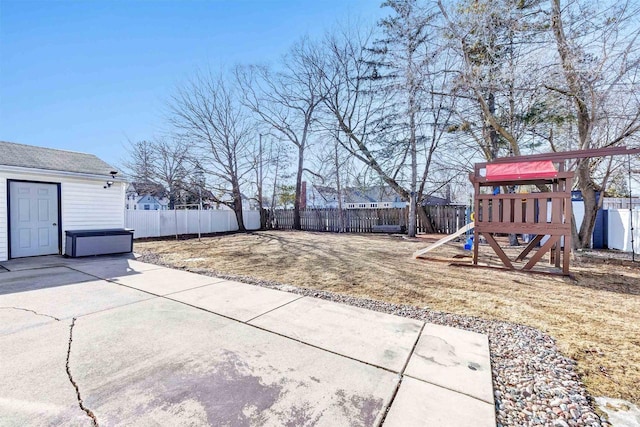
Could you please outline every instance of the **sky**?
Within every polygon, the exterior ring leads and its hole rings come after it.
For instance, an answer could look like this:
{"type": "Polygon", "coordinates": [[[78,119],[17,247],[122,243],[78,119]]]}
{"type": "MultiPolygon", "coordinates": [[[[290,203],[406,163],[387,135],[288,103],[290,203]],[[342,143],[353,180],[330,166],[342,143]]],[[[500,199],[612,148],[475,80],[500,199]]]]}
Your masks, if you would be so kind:
{"type": "Polygon", "coordinates": [[[0,0],[0,140],[94,154],[118,168],[125,158],[128,142],[152,138],[167,130],[166,107],[177,87],[200,69],[220,70],[241,63],[274,63],[298,38],[320,36],[333,25],[351,16],[371,24],[386,14],[377,0],[77,0],[0,0]]]}

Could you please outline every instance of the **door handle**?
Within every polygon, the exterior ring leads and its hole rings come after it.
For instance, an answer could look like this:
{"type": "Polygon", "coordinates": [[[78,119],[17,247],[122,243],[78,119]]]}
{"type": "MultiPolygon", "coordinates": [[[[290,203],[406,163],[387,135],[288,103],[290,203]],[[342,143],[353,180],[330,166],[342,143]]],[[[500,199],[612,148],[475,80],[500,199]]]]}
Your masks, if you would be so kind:
{"type": "Polygon", "coordinates": [[[51,224],[54,226],[55,226],[58,224],[56,223],[51,224]]]}

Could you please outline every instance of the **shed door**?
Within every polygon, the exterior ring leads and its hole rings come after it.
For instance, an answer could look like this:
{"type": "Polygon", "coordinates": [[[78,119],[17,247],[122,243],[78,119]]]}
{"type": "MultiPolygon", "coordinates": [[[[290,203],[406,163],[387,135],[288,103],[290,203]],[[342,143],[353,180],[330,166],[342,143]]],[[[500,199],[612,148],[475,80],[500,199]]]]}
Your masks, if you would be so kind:
{"type": "Polygon", "coordinates": [[[58,184],[10,181],[9,188],[10,215],[9,220],[11,258],[55,254],[59,254],[58,203],[58,184]]]}

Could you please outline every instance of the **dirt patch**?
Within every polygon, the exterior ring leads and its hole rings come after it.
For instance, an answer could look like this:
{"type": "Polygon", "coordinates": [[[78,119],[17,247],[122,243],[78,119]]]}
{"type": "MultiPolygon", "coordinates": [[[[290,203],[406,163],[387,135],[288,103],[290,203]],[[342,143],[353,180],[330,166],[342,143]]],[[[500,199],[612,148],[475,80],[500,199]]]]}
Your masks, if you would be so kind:
{"type": "MultiPolygon", "coordinates": [[[[135,242],[136,252],[150,251],[160,255],[165,262],[179,267],[196,270],[201,269],[225,274],[246,276],[309,288],[456,313],[525,324],[539,329],[553,336],[564,354],[576,360],[586,386],[592,395],[626,399],[636,404],[640,403],[640,319],[640,266],[589,262],[585,258],[572,260],[573,279],[563,277],[448,266],[447,262],[413,259],[411,253],[426,246],[438,237],[407,239],[399,236],[335,234],[302,232],[268,231],[189,240],[135,242]]],[[[452,243],[439,248],[429,255],[435,259],[444,260],[469,254],[462,249],[462,243],[452,243]]],[[[482,260],[496,261],[490,257],[490,247],[481,247],[482,260]]]]}

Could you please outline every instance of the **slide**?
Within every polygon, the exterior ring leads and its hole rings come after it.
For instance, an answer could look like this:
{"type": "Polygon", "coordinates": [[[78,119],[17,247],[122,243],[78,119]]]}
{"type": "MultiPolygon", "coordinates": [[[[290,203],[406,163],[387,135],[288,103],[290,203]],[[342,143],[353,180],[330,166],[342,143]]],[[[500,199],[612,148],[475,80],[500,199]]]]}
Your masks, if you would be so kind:
{"type": "Polygon", "coordinates": [[[423,249],[417,251],[413,254],[414,258],[418,258],[419,256],[424,254],[456,238],[470,230],[474,229],[474,222],[471,222],[454,233],[445,237],[441,239],[429,246],[423,249]]]}

